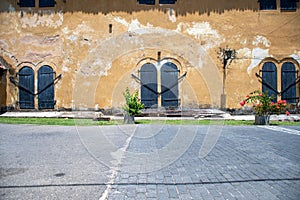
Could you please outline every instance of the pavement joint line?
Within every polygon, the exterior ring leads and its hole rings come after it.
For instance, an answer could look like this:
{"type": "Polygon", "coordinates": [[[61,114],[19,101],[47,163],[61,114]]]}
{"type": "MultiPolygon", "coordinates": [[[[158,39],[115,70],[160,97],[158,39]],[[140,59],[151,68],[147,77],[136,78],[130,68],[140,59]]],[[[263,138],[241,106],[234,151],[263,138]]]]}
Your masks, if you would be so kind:
{"type": "MultiPolygon", "coordinates": [[[[298,178],[293,178],[273,179],[249,179],[243,180],[223,181],[214,181],[208,182],[210,181],[198,182],[189,182],[169,183],[155,182],[145,183],[147,182],[138,183],[134,182],[130,183],[111,183],[108,185],[115,186],[128,186],[133,185],[131,186],[140,185],[153,185],[160,186],[158,185],[169,186],[173,186],[194,185],[205,185],[220,184],[245,183],[262,182],[266,182],[273,181],[271,182],[292,181],[300,181],[300,177],[298,178]]],[[[4,186],[0,186],[0,189],[7,189],[28,188],[34,188],[55,187],[70,187],[95,186],[107,186],[107,183],[74,183],[72,184],[54,184],[34,185],[14,185],[16,186],[10,185],[4,186]]]]}

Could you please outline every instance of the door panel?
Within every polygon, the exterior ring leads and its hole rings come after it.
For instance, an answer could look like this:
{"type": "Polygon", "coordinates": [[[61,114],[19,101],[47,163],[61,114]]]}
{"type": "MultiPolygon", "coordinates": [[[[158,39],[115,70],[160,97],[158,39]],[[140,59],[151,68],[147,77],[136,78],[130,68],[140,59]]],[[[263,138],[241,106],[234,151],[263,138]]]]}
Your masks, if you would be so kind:
{"type": "Polygon", "coordinates": [[[145,106],[145,108],[156,107],[157,107],[158,102],[157,83],[157,72],[156,67],[152,64],[144,64],[141,69],[140,71],[141,83],[141,101],[145,106]]]}
{"type": "Polygon", "coordinates": [[[281,74],[281,78],[282,78],[281,82],[282,94],[282,99],[287,101],[287,103],[296,103],[296,98],[297,100],[296,93],[296,76],[297,72],[296,72],[294,64],[290,62],[287,62],[282,65],[281,74]]]}
{"type": "Polygon", "coordinates": [[[19,91],[19,101],[20,109],[34,109],[34,71],[29,67],[24,67],[19,71],[18,76],[19,74],[19,87],[18,85],[19,91]]]}
{"type": "Polygon", "coordinates": [[[42,66],[38,71],[38,105],[39,109],[54,109],[54,73],[51,67],[47,66],[42,66]]]}
{"type": "Polygon", "coordinates": [[[262,77],[263,81],[262,88],[262,92],[268,92],[269,97],[270,96],[272,95],[274,96],[274,100],[272,101],[276,102],[277,100],[277,70],[275,64],[271,62],[265,62],[262,69],[262,77]]]}
{"type": "Polygon", "coordinates": [[[162,102],[162,106],[165,107],[178,107],[178,74],[179,72],[176,65],[172,63],[168,62],[169,63],[164,64],[161,69],[161,84],[162,84],[161,88],[162,102]]]}

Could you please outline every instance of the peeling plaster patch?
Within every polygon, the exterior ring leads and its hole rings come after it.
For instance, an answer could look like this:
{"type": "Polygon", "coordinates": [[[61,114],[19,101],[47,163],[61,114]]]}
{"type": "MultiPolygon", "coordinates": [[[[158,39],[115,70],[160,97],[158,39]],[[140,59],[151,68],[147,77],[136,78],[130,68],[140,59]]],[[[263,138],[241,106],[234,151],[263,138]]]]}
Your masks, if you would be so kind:
{"type": "Polygon", "coordinates": [[[296,52],[295,50],[295,53],[289,56],[291,57],[298,61],[299,63],[300,61],[300,51],[296,52]]]}
{"type": "Polygon", "coordinates": [[[232,30],[234,28],[233,25],[224,25],[222,28],[225,30],[232,30]]]}
{"type": "Polygon", "coordinates": [[[62,71],[66,72],[70,71],[68,70],[70,69],[65,66],[63,66],[62,69],[62,71]]]}
{"type": "Polygon", "coordinates": [[[126,20],[119,17],[115,17],[114,20],[119,23],[127,27],[129,26],[129,24],[126,20]]]}
{"type": "Polygon", "coordinates": [[[190,35],[195,37],[197,40],[204,41],[205,43],[203,46],[204,49],[207,50],[212,48],[218,45],[222,42],[222,38],[221,37],[216,30],[212,29],[209,23],[210,22],[200,22],[202,23],[196,22],[192,22],[192,28],[189,24],[179,23],[176,30],[177,32],[181,32],[185,33],[185,32],[190,35]]]}
{"type": "Polygon", "coordinates": [[[70,36],[66,38],[73,42],[77,40],[78,38],[78,37],[74,35],[70,35],[70,36]]]}
{"type": "Polygon", "coordinates": [[[242,41],[239,43],[245,45],[247,44],[247,39],[246,39],[242,41]]]}
{"type": "Polygon", "coordinates": [[[49,56],[53,55],[49,53],[48,52],[46,53],[42,53],[28,52],[25,57],[29,60],[42,60],[49,56]]]}
{"type": "Polygon", "coordinates": [[[90,45],[89,39],[90,41],[91,39],[91,35],[94,34],[94,30],[88,25],[84,22],[80,24],[75,29],[71,31],[66,27],[62,29],[63,34],[64,34],[66,39],[70,40],[72,42],[76,42],[74,43],[80,42],[81,45],[86,45],[86,44],[90,45]]]}
{"type": "Polygon", "coordinates": [[[266,47],[270,47],[271,42],[270,44],[270,42],[266,37],[262,36],[255,36],[254,40],[252,42],[253,45],[258,46],[260,44],[262,44],[266,47]]]}
{"type": "Polygon", "coordinates": [[[167,13],[168,13],[169,20],[173,23],[175,23],[177,19],[176,18],[176,14],[174,9],[169,9],[167,13]]]}
{"type": "Polygon", "coordinates": [[[55,36],[38,37],[32,36],[28,36],[20,37],[18,42],[21,43],[33,45],[39,46],[42,45],[53,45],[59,41],[59,35],[53,35],[55,36]]]}
{"type": "Polygon", "coordinates": [[[154,28],[152,27],[154,26],[148,23],[147,26],[142,25],[138,20],[139,19],[135,19],[133,20],[132,20],[130,24],[128,26],[128,32],[132,32],[138,34],[144,34],[149,33],[149,30],[146,29],[154,28]]]}
{"type": "Polygon", "coordinates": [[[251,50],[248,48],[245,48],[237,50],[239,57],[246,58],[252,57],[251,56],[251,50]]]}
{"type": "Polygon", "coordinates": [[[67,34],[69,34],[70,30],[69,31],[68,27],[64,27],[62,30],[62,33],[67,34]]]}
{"type": "Polygon", "coordinates": [[[0,47],[6,49],[8,48],[8,44],[3,40],[0,40],[0,47]]]}
{"type": "Polygon", "coordinates": [[[14,63],[15,64],[17,65],[19,62],[18,60],[13,53],[10,52],[3,48],[1,48],[0,53],[5,56],[5,55],[9,57],[14,63]]]}
{"type": "Polygon", "coordinates": [[[90,63],[86,62],[80,65],[80,72],[84,75],[91,75],[107,76],[107,73],[110,68],[111,68],[112,64],[111,62],[104,60],[106,59],[97,58],[94,62],[90,63]]]}
{"type": "Polygon", "coordinates": [[[159,30],[164,30],[161,28],[154,28],[152,24],[148,23],[147,24],[146,26],[142,25],[138,20],[139,19],[133,19],[129,24],[126,20],[119,17],[117,17],[113,19],[115,20],[115,21],[127,27],[129,32],[132,34],[136,34],[140,35],[145,34],[152,32],[153,32],[154,29],[159,30]]]}
{"type": "Polygon", "coordinates": [[[36,13],[31,16],[27,16],[25,15],[20,19],[22,28],[33,28],[38,26],[42,26],[54,28],[57,28],[62,25],[63,21],[63,14],[61,13],[58,14],[58,19],[56,13],[52,13],[41,16],[36,13]]]}
{"type": "Polygon", "coordinates": [[[50,45],[48,44],[53,45],[53,43],[56,43],[59,39],[59,35],[54,35],[56,36],[46,36],[41,43],[42,44],[43,44],[50,45]]]}
{"type": "Polygon", "coordinates": [[[251,60],[251,64],[248,66],[247,71],[249,73],[250,73],[252,69],[258,65],[261,61],[261,58],[264,58],[269,56],[269,49],[254,48],[252,51],[251,58],[252,56],[251,60]]]}

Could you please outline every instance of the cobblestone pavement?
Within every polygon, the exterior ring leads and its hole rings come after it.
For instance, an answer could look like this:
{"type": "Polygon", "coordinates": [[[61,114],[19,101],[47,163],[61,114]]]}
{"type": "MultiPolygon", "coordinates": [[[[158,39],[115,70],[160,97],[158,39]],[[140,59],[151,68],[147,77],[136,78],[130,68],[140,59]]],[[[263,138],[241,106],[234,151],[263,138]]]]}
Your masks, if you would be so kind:
{"type": "Polygon", "coordinates": [[[108,199],[112,200],[129,199],[141,200],[146,199],[257,199],[300,199],[300,127],[232,126],[193,126],[149,125],[118,126],[102,127],[59,127],[0,125],[0,156],[1,162],[0,199],[29,199],[33,197],[40,199],[108,199]],[[213,147],[207,156],[201,157],[201,151],[205,145],[213,147]],[[210,134],[210,140],[206,140],[210,134]]]}

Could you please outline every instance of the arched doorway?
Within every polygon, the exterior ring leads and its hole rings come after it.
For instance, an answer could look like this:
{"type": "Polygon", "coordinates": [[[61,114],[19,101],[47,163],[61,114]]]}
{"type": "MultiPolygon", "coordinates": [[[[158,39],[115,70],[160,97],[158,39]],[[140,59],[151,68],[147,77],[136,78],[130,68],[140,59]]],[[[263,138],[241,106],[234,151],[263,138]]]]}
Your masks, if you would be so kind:
{"type": "Polygon", "coordinates": [[[297,98],[296,93],[296,78],[297,72],[293,63],[291,62],[286,62],[282,65],[281,72],[281,97],[282,99],[287,101],[287,103],[296,103],[297,98]]]}
{"type": "Polygon", "coordinates": [[[142,66],[140,71],[141,83],[141,101],[145,106],[145,108],[156,107],[157,107],[158,101],[157,82],[157,72],[156,67],[152,64],[147,63],[142,66]]]}
{"type": "Polygon", "coordinates": [[[38,108],[41,109],[53,109],[54,107],[54,74],[53,70],[50,66],[46,65],[43,65],[38,71],[38,108]]]}
{"type": "Polygon", "coordinates": [[[178,77],[179,71],[176,65],[170,62],[166,62],[161,68],[161,96],[162,106],[165,107],[178,107],[179,102],[178,101],[178,77]]]}
{"type": "Polygon", "coordinates": [[[273,95],[274,98],[273,101],[277,101],[277,93],[278,95],[277,88],[277,70],[275,64],[272,62],[265,62],[262,68],[262,91],[263,93],[268,92],[268,95],[271,96],[273,95]]]}
{"type": "Polygon", "coordinates": [[[34,109],[34,72],[31,67],[23,66],[25,67],[21,68],[18,74],[19,76],[19,83],[18,87],[19,91],[19,103],[20,109],[34,109]]]}

